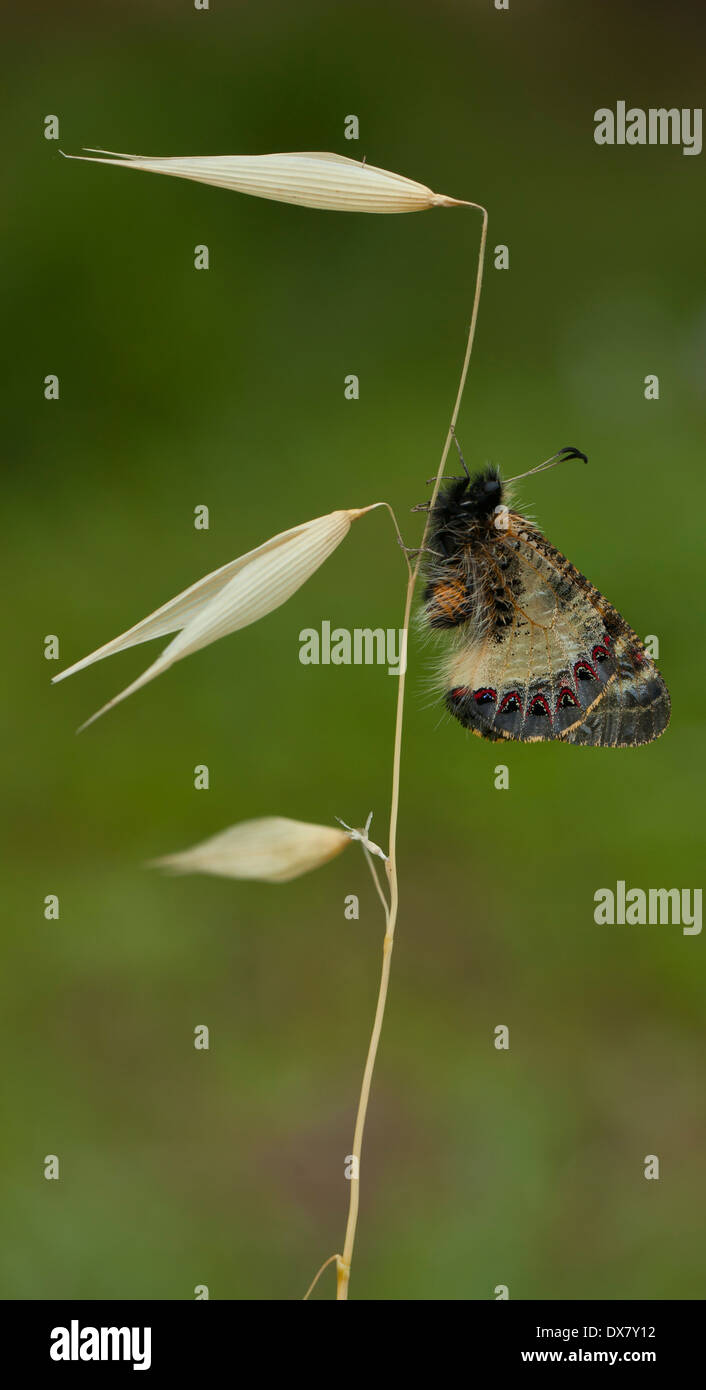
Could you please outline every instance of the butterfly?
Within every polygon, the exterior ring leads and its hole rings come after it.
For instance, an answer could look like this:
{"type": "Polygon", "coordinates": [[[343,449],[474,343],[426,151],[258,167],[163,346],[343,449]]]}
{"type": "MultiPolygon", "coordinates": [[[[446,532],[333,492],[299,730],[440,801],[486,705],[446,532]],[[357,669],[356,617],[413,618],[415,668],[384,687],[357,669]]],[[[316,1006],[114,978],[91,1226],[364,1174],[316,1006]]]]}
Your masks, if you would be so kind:
{"type": "MultiPolygon", "coordinates": [[[[447,709],[465,728],[488,740],[549,741],[616,747],[648,743],[663,733],[670,719],[670,699],[667,687],[639,638],[609,601],[526,518],[506,505],[506,486],[496,468],[489,467],[471,477],[461,455],[465,475],[448,481],[431,507],[424,568],[426,582],[422,620],[431,631],[445,630],[451,639],[441,667],[447,709]]],[[[529,472],[534,473],[570,458],[588,459],[578,450],[567,447],[529,472]]]]}

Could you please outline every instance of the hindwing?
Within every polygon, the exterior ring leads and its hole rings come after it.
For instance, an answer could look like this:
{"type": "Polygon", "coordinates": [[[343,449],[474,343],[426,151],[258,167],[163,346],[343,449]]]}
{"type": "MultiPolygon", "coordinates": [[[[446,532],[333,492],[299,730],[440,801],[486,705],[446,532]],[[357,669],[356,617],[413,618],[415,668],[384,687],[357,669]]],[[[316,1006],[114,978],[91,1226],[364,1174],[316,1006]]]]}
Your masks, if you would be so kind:
{"type": "Polygon", "coordinates": [[[528,741],[556,740],[600,746],[627,746],[650,742],[664,732],[670,717],[670,700],[666,685],[636,634],[602,594],[521,515],[503,509],[502,527],[477,528],[472,541],[444,563],[445,594],[439,581],[431,583],[426,594],[429,624],[451,628],[451,649],[442,666],[447,707],[462,724],[483,738],[528,741]]]}

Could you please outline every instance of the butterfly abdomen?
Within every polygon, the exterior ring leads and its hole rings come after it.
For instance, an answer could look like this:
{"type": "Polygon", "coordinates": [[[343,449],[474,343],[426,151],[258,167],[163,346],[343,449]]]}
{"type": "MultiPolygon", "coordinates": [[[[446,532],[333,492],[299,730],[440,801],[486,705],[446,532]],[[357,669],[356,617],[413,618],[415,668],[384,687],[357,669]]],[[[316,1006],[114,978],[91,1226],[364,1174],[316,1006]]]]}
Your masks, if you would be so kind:
{"type": "Polygon", "coordinates": [[[434,629],[453,628],[466,622],[471,618],[473,611],[472,591],[463,572],[449,573],[443,572],[429,582],[425,591],[425,615],[427,623],[434,629]]]}

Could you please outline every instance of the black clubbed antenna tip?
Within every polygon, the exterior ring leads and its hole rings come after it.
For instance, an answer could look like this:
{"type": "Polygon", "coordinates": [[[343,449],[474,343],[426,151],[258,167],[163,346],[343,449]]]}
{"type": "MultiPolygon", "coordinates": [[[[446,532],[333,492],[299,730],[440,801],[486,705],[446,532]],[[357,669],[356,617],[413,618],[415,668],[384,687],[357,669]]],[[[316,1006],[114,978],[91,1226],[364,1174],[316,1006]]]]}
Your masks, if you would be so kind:
{"type": "Polygon", "coordinates": [[[588,464],[588,456],[574,446],[565,446],[549,458],[524,473],[507,480],[509,482],[514,482],[552,468],[563,462],[575,459],[579,459],[588,464]]]}

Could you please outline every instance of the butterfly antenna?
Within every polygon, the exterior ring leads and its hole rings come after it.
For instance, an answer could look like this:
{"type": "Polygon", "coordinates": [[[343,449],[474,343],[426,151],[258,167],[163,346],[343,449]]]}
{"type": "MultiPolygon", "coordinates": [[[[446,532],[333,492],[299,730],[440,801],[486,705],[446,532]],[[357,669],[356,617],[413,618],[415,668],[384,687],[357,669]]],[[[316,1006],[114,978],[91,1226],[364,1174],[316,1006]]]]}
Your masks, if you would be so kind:
{"type": "Polygon", "coordinates": [[[561,463],[574,459],[579,459],[588,464],[588,457],[581,451],[573,446],[565,446],[552,456],[524,473],[507,480],[507,482],[514,482],[549,469],[561,463]]]}

